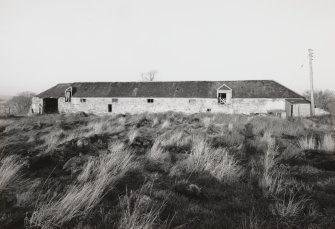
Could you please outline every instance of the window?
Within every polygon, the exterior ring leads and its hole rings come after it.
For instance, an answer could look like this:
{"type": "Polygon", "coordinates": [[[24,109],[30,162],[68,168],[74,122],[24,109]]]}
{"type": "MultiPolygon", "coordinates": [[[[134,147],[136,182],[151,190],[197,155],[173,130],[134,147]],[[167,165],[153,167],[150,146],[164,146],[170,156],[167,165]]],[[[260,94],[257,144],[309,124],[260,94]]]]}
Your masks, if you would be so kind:
{"type": "Polygon", "coordinates": [[[112,98],[112,103],[117,103],[118,101],[118,99],[116,98],[112,98]]]}
{"type": "Polygon", "coordinates": [[[221,104],[226,104],[227,102],[227,94],[225,93],[218,93],[218,103],[221,104]]]}
{"type": "Polygon", "coordinates": [[[211,112],[211,108],[210,110],[208,107],[207,112],[211,112]]]}
{"type": "Polygon", "coordinates": [[[81,98],[80,101],[81,103],[85,103],[86,101],[86,99],[85,98],[81,98]]]}
{"type": "Polygon", "coordinates": [[[197,102],[196,101],[195,99],[189,99],[189,103],[193,104],[197,102]]]}
{"type": "Polygon", "coordinates": [[[154,101],[154,99],[147,99],[147,103],[153,103],[154,101]]]}
{"type": "Polygon", "coordinates": [[[112,104],[108,104],[108,112],[112,112],[112,104]]]}

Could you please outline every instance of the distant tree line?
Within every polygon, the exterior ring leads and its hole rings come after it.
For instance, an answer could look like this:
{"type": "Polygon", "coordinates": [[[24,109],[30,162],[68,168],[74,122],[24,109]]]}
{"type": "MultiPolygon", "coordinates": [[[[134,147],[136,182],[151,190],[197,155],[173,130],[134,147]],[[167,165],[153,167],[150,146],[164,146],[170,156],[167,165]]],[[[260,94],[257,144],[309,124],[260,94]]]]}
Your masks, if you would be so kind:
{"type": "Polygon", "coordinates": [[[18,94],[6,102],[2,103],[0,106],[0,114],[3,115],[25,115],[28,113],[31,106],[32,101],[32,97],[36,94],[35,93],[27,91],[26,91],[18,94]]]}

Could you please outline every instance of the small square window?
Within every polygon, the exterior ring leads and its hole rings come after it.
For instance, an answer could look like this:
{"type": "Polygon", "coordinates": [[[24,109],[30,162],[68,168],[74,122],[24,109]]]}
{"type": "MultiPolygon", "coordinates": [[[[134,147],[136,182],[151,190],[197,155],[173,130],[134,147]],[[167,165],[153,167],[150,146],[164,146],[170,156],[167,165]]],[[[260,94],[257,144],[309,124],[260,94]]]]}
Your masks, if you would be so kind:
{"type": "Polygon", "coordinates": [[[154,101],[154,99],[147,99],[147,103],[153,103],[154,101]]]}
{"type": "Polygon", "coordinates": [[[208,107],[207,112],[211,112],[211,108],[210,110],[208,107]]]}
{"type": "Polygon", "coordinates": [[[197,102],[196,101],[195,99],[189,99],[189,103],[193,104],[197,102]]]}
{"type": "Polygon", "coordinates": [[[118,101],[118,99],[116,98],[112,98],[112,102],[115,103],[119,102],[118,101]]]}
{"type": "Polygon", "coordinates": [[[85,103],[86,101],[86,99],[85,98],[81,98],[80,101],[81,103],[85,103]]]}

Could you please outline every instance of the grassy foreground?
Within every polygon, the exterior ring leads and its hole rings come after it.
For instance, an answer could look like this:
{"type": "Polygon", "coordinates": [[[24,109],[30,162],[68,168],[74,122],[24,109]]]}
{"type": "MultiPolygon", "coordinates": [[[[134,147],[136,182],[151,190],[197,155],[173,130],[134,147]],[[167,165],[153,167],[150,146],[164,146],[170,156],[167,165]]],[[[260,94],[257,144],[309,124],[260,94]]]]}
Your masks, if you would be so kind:
{"type": "Polygon", "coordinates": [[[246,229],[269,228],[335,228],[335,118],[330,116],[310,119],[285,120],[269,117],[255,117],[238,115],[204,114],[187,115],[178,113],[163,113],[161,114],[119,115],[104,117],[82,114],[0,119],[0,228],[125,228],[241,228],[246,229]]]}

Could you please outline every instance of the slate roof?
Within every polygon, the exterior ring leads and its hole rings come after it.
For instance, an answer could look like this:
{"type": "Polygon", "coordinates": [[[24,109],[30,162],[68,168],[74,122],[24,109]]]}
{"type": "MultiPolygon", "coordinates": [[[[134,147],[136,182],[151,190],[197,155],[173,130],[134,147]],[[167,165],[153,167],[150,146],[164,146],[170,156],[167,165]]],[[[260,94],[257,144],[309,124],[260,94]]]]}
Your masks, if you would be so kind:
{"type": "Polygon", "coordinates": [[[37,97],[44,98],[50,97],[53,98],[64,97],[64,93],[65,89],[71,86],[73,87],[73,97],[138,97],[175,98],[216,98],[216,90],[224,84],[232,89],[232,98],[303,98],[302,96],[274,81],[270,80],[249,80],[247,81],[177,81],[165,82],[161,81],[151,82],[83,82],[59,84],[37,95],[37,97]]]}

